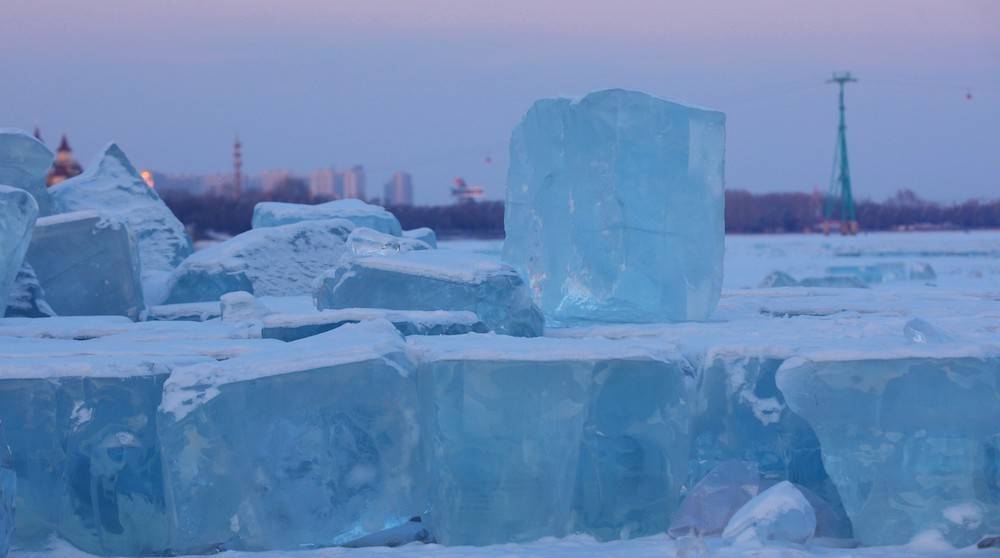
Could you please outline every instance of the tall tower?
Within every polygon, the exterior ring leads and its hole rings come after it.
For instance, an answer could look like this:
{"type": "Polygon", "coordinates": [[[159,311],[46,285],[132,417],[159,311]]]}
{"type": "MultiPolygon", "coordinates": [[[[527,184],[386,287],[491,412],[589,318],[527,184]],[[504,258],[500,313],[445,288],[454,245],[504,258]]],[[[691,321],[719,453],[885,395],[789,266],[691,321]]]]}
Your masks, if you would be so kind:
{"type": "Polygon", "coordinates": [[[235,138],[233,149],[233,195],[235,199],[240,199],[242,192],[242,145],[237,134],[235,138]]]}
{"type": "Polygon", "coordinates": [[[835,205],[839,199],[840,205],[839,221],[842,235],[855,235],[858,231],[850,174],[846,135],[846,127],[844,94],[845,84],[858,81],[848,72],[844,73],[834,73],[832,78],[826,83],[836,83],[839,88],[839,119],[838,134],[835,152],[834,167],[829,194],[824,205],[824,221],[823,226],[824,234],[829,234],[830,222],[833,216],[835,205]]]}

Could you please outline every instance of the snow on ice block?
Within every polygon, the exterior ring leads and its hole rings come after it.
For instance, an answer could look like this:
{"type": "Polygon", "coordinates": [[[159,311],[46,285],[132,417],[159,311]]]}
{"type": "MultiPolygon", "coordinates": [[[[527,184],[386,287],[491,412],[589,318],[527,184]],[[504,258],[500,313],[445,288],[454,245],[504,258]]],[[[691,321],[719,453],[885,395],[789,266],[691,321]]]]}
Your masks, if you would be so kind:
{"type": "Polygon", "coordinates": [[[289,342],[332,330],[347,324],[382,319],[389,321],[403,336],[416,335],[455,335],[469,333],[484,333],[488,330],[475,313],[468,311],[423,311],[389,310],[374,308],[351,308],[339,310],[325,310],[303,314],[271,314],[263,317],[261,323],[261,337],[289,342]]]}
{"type": "Polygon", "coordinates": [[[89,553],[109,555],[159,554],[167,550],[167,522],[155,420],[164,380],[172,366],[205,361],[203,357],[147,357],[121,352],[113,355],[73,354],[87,351],[87,342],[18,340],[16,345],[5,347],[0,362],[0,419],[6,427],[18,481],[15,540],[20,547],[38,548],[54,533],[89,553]],[[6,348],[37,344],[39,355],[18,355],[6,348]],[[45,346],[58,345],[65,353],[53,356],[45,346]],[[67,348],[71,345],[79,346],[78,352],[67,348]]]}
{"type": "Polygon", "coordinates": [[[359,257],[382,255],[388,255],[415,250],[426,250],[432,247],[421,240],[402,236],[395,236],[377,231],[366,227],[357,227],[352,231],[347,240],[347,245],[352,256],[359,257]]]}
{"type": "Polygon", "coordinates": [[[82,211],[39,218],[33,232],[26,260],[33,268],[46,295],[46,300],[57,314],[65,316],[100,315],[123,315],[137,320],[145,309],[138,256],[135,241],[126,225],[116,217],[89,211],[82,211]]]}
{"type": "Polygon", "coordinates": [[[32,228],[38,214],[38,206],[32,196],[23,190],[6,186],[0,184],[0,315],[6,307],[10,290],[20,270],[31,239],[32,228]]]}
{"type": "Polygon", "coordinates": [[[56,315],[54,311],[45,300],[44,292],[32,267],[26,261],[22,265],[8,294],[7,305],[5,317],[51,317],[56,315]]]}
{"type": "Polygon", "coordinates": [[[512,133],[507,188],[503,258],[526,276],[536,301],[549,318],[561,322],[586,321],[640,322],[704,320],[711,314],[719,299],[722,281],[725,115],[719,112],[692,108],[633,91],[609,90],[591,93],[579,101],[549,99],[536,102],[512,133]]]}
{"type": "Polygon", "coordinates": [[[1000,358],[956,347],[915,345],[894,354],[818,355],[810,360],[798,358],[785,363],[777,374],[777,383],[790,407],[810,423],[822,443],[823,461],[842,498],[858,540],[869,545],[904,543],[923,532],[934,530],[957,547],[975,543],[982,536],[1000,530],[1000,358]]]}
{"type": "Polygon", "coordinates": [[[46,175],[53,163],[54,155],[43,143],[24,131],[11,128],[0,128],[0,184],[27,191],[36,201],[39,215],[46,216],[53,212],[51,199],[45,183],[46,175]]]}
{"type": "Polygon", "coordinates": [[[759,490],[759,473],[756,463],[734,460],[720,462],[687,493],[671,523],[670,534],[676,537],[691,534],[698,536],[720,535],[732,517],[739,509],[757,495],[759,490]]]}
{"type": "Polygon", "coordinates": [[[723,538],[734,543],[757,542],[781,542],[804,543],[814,534],[816,527],[816,519],[814,510],[803,494],[790,482],[782,481],[758,494],[735,513],[723,532],[723,538]]]}
{"type": "Polygon", "coordinates": [[[414,229],[402,231],[402,236],[413,239],[419,240],[427,244],[432,248],[437,248],[437,239],[435,231],[427,227],[422,227],[414,229]]]}
{"type": "Polygon", "coordinates": [[[15,522],[16,478],[12,457],[4,432],[4,424],[0,420],[0,558],[6,558],[12,538],[15,522]]]}
{"type": "Polygon", "coordinates": [[[185,552],[205,552],[220,549],[294,549],[342,544],[402,524],[426,511],[417,406],[416,378],[401,336],[389,322],[375,321],[346,326],[250,357],[176,369],[165,385],[159,423],[172,516],[173,550],[185,552]]]}
{"type": "Polygon", "coordinates": [[[387,256],[375,256],[347,261],[324,274],[318,282],[314,297],[318,309],[377,308],[400,310],[466,310],[474,312],[490,330],[509,335],[536,336],[541,334],[544,326],[544,317],[532,301],[526,285],[514,269],[492,258],[470,253],[445,250],[419,250],[387,256]]]}
{"type": "Polygon", "coordinates": [[[432,519],[430,525],[436,541],[451,545],[507,543],[584,531],[606,540],[664,531],[676,501],[688,452],[688,374],[685,361],[671,349],[603,339],[516,338],[491,334],[474,334],[450,337],[412,337],[407,340],[420,364],[418,370],[425,452],[432,466],[430,479],[432,519]]]}
{"type": "Polygon", "coordinates": [[[313,280],[324,271],[336,265],[347,252],[346,241],[354,226],[351,222],[343,219],[305,221],[286,225],[253,229],[191,255],[171,274],[166,304],[215,301],[227,292],[246,291],[258,296],[266,295],[279,296],[303,294],[311,292],[313,280]]]}
{"type": "Polygon", "coordinates": [[[261,202],[255,206],[252,218],[252,228],[256,229],[296,223],[309,220],[345,219],[360,227],[367,227],[383,233],[399,236],[403,233],[401,227],[394,215],[380,206],[372,205],[356,199],[343,199],[315,205],[275,202],[261,202]]]}
{"type": "Polygon", "coordinates": [[[146,183],[117,144],[111,142],[95,158],[81,175],[69,179],[51,188],[51,192],[57,208],[64,212],[92,210],[115,215],[125,222],[137,242],[144,279],[151,274],[169,272],[192,252],[192,246],[182,224],[160,198],[155,190],[146,183]]]}

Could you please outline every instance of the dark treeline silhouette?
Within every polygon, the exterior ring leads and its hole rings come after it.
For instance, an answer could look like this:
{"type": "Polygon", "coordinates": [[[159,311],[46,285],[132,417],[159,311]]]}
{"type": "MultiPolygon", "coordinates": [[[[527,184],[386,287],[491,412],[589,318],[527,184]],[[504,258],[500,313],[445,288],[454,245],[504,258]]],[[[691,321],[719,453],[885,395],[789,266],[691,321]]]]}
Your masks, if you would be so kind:
{"type": "MultiPolygon", "coordinates": [[[[857,217],[862,230],[949,229],[1000,228],[1000,199],[989,201],[972,200],[956,204],[941,204],[924,200],[909,190],[903,190],[884,202],[862,201],[857,204],[857,217]]],[[[197,239],[210,237],[215,233],[234,235],[249,229],[254,205],[262,201],[284,201],[298,203],[322,203],[330,199],[310,197],[307,186],[301,179],[290,179],[280,183],[270,194],[248,190],[238,201],[226,196],[210,194],[197,195],[182,191],[161,192],[163,199],[197,239]]],[[[727,232],[738,233],[799,232],[820,231],[822,223],[822,198],[802,193],[782,193],[754,194],[741,190],[728,190],[726,194],[725,220],[727,232]]],[[[503,238],[503,202],[487,201],[443,206],[402,206],[389,208],[399,219],[404,229],[431,227],[441,238],[456,237],[503,238]]]]}

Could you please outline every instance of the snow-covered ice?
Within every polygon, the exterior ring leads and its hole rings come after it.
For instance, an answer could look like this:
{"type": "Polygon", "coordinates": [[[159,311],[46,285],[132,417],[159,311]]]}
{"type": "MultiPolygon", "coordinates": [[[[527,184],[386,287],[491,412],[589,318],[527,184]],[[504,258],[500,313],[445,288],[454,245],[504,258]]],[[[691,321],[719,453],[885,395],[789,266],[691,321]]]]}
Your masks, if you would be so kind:
{"type": "Polygon", "coordinates": [[[725,540],[734,543],[738,542],[753,543],[781,542],[804,543],[815,533],[816,525],[815,511],[802,493],[790,482],[782,481],[755,496],[735,513],[726,526],[722,535],[725,540]]]}
{"type": "Polygon", "coordinates": [[[165,280],[165,274],[171,271],[192,252],[192,245],[181,223],[164,203],[154,189],[148,186],[118,145],[110,143],[86,167],[83,173],[58,184],[50,189],[55,206],[61,212],[92,210],[113,215],[125,223],[136,240],[146,290],[153,291],[165,280]]]}
{"type": "Polygon", "coordinates": [[[0,315],[6,307],[9,292],[22,266],[25,254],[29,246],[32,230],[38,214],[38,206],[34,199],[23,190],[6,186],[0,184],[0,315]]]}
{"type": "Polygon", "coordinates": [[[347,244],[351,255],[355,257],[362,257],[378,255],[384,256],[414,250],[428,250],[432,246],[422,240],[405,236],[396,236],[384,233],[365,227],[356,227],[348,237],[347,244]]]}
{"type": "Polygon", "coordinates": [[[51,199],[45,183],[46,175],[53,163],[54,155],[43,143],[31,135],[21,130],[12,128],[0,128],[0,184],[24,190],[35,198],[40,216],[47,216],[53,212],[51,199]]]}
{"type": "Polygon", "coordinates": [[[138,250],[135,240],[124,222],[117,217],[92,211],[80,211],[54,215],[38,219],[33,230],[26,260],[32,267],[51,307],[58,315],[122,315],[137,320],[145,310],[138,250]]]}
{"type": "Polygon", "coordinates": [[[647,322],[708,319],[717,302],[722,282],[725,125],[725,114],[661,100],[642,93],[622,90],[593,92],[576,102],[564,98],[537,101],[514,130],[510,144],[511,164],[507,177],[504,258],[525,275],[534,297],[549,319],[561,322],[588,321],[647,322]]]}
{"type": "Polygon", "coordinates": [[[368,204],[358,199],[343,199],[315,205],[274,202],[261,202],[255,206],[251,223],[254,229],[284,225],[309,220],[345,219],[360,227],[366,227],[384,233],[396,236],[402,236],[401,226],[394,215],[380,206],[368,204]]]}
{"type": "Polygon", "coordinates": [[[376,308],[403,310],[461,310],[474,312],[490,330],[510,335],[537,336],[543,332],[544,318],[533,302],[524,281],[511,267],[492,258],[450,250],[417,250],[386,256],[374,256],[348,260],[324,274],[317,284],[314,295],[317,309],[376,308]]]}
{"type": "Polygon", "coordinates": [[[227,292],[246,291],[257,295],[285,296],[311,293],[314,279],[338,263],[347,252],[346,240],[355,227],[350,221],[343,219],[297,221],[291,224],[252,229],[223,242],[197,252],[185,259],[171,275],[165,302],[169,304],[178,303],[215,301],[227,292]]]}

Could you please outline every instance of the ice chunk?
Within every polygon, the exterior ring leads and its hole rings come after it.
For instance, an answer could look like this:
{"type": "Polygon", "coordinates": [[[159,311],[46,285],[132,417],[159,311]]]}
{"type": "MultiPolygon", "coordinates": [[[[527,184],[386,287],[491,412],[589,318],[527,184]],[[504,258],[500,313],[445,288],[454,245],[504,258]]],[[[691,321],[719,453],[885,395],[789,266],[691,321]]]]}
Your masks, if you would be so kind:
{"type": "Polygon", "coordinates": [[[536,336],[542,333],[545,318],[534,304],[522,279],[511,267],[491,258],[470,253],[444,250],[419,250],[387,256],[375,256],[347,261],[324,274],[318,282],[314,297],[318,309],[377,308],[400,310],[466,310],[474,312],[487,327],[499,333],[522,336],[536,336]]]}
{"type": "Polygon", "coordinates": [[[919,280],[932,281],[938,278],[934,269],[930,264],[923,262],[913,262],[908,268],[908,272],[910,280],[919,280]]]}
{"type": "Polygon", "coordinates": [[[116,218],[89,211],[82,211],[39,218],[34,229],[26,260],[33,268],[46,295],[46,300],[57,314],[66,316],[89,315],[123,315],[137,320],[145,309],[137,250],[134,239],[125,224],[116,218]]]}
{"type": "Polygon", "coordinates": [[[346,326],[246,358],[176,369],[165,386],[159,421],[173,522],[173,550],[187,552],[221,549],[285,549],[342,544],[404,523],[426,511],[417,408],[416,380],[400,334],[386,321],[375,321],[346,326]]]}
{"type": "Polygon", "coordinates": [[[201,322],[221,317],[221,306],[219,302],[197,302],[193,303],[184,303],[160,305],[154,306],[149,309],[147,319],[151,321],[192,321],[201,322]]]}
{"type": "Polygon", "coordinates": [[[39,216],[47,216],[53,212],[51,199],[45,184],[46,175],[52,165],[54,157],[52,152],[41,142],[26,132],[11,128],[0,128],[0,185],[6,185],[27,191],[35,199],[39,216]]]}
{"type": "Polygon", "coordinates": [[[834,276],[814,277],[808,277],[801,280],[799,284],[804,287],[842,288],[868,288],[868,285],[859,277],[847,275],[832,275],[834,276]]]}
{"type": "Polygon", "coordinates": [[[415,250],[423,250],[430,249],[429,245],[421,240],[410,238],[390,235],[365,227],[356,227],[348,237],[347,242],[350,253],[356,257],[361,257],[377,255],[388,255],[415,250]]]}
{"type": "Polygon", "coordinates": [[[372,308],[351,308],[339,310],[325,310],[301,314],[275,313],[263,317],[261,323],[261,337],[287,341],[293,341],[335,329],[346,324],[383,319],[392,323],[400,333],[406,336],[413,335],[454,335],[477,332],[482,333],[488,330],[475,313],[468,311],[443,311],[391,310],[372,308]]]}
{"type": "Polygon", "coordinates": [[[814,534],[816,526],[815,512],[801,492],[791,482],[783,481],[762,492],[737,511],[727,525],[723,533],[723,538],[735,542],[785,542],[804,543],[814,534]]]}
{"type": "Polygon", "coordinates": [[[407,340],[420,363],[418,369],[425,451],[431,461],[431,529],[436,541],[449,545],[508,543],[582,531],[607,539],[663,532],[684,478],[679,478],[688,454],[688,378],[684,359],[668,347],[594,338],[580,339],[522,338],[474,334],[452,337],[412,337],[407,340]]]}
{"type": "Polygon", "coordinates": [[[252,228],[256,229],[296,223],[308,220],[345,219],[360,227],[367,227],[383,233],[400,236],[402,232],[399,222],[393,214],[379,206],[369,204],[357,199],[343,199],[316,205],[312,205],[276,202],[261,202],[255,206],[252,219],[252,228]]]}
{"type": "Polygon", "coordinates": [[[793,277],[788,274],[781,271],[774,271],[763,278],[758,286],[762,288],[789,287],[797,286],[800,284],[793,277]]]}
{"type": "Polygon", "coordinates": [[[912,343],[936,343],[950,341],[952,337],[928,322],[920,318],[913,318],[904,325],[903,332],[905,337],[912,343]]]}
{"type": "Polygon", "coordinates": [[[237,291],[222,295],[220,299],[221,307],[221,317],[223,322],[228,323],[235,323],[259,320],[271,312],[269,309],[257,300],[256,300],[252,294],[244,291],[237,291]]]}
{"type": "MultiPolygon", "coordinates": [[[[8,295],[22,265],[31,237],[32,229],[38,213],[38,207],[33,197],[23,190],[6,186],[0,185],[0,310],[5,309],[8,303],[8,295]]],[[[0,143],[4,137],[0,135],[0,143]]]]}
{"type": "Polygon", "coordinates": [[[721,534],[733,515],[759,492],[759,473],[755,463],[735,460],[728,460],[718,464],[688,492],[671,523],[670,534],[675,537],[688,534],[709,536],[721,534]]]}
{"type": "Polygon", "coordinates": [[[426,227],[421,227],[415,229],[402,231],[402,236],[422,241],[432,248],[437,248],[437,239],[435,231],[426,227]]]}
{"type": "Polygon", "coordinates": [[[28,263],[24,263],[18,272],[13,285],[8,295],[6,317],[47,317],[56,316],[55,312],[45,300],[44,292],[33,269],[28,263]]]}
{"type": "Polygon", "coordinates": [[[512,133],[506,201],[504,259],[525,275],[533,295],[548,318],[564,322],[580,320],[635,322],[706,319],[718,303],[722,280],[725,116],[719,112],[692,108],[633,91],[609,90],[589,94],[577,103],[563,98],[537,101],[512,133]]]}
{"type": "Polygon", "coordinates": [[[15,522],[16,476],[10,450],[4,432],[4,424],[0,420],[0,558],[6,558],[12,538],[15,522]]]}
{"type": "Polygon", "coordinates": [[[347,251],[346,240],[355,226],[345,219],[307,221],[286,225],[253,229],[191,255],[172,273],[165,303],[214,301],[227,292],[246,291],[258,296],[266,295],[279,296],[311,293],[313,280],[324,271],[336,265],[347,251]]]}
{"type": "Polygon", "coordinates": [[[856,539],[865,544],[905,543],[919,533],[933,529],[941,532],[950,543],[960,547],[974,543],[983,535],[1000,530],[1000,380],[1000,359],[964,356],[961,350],[911,345],[907,354],[842,357],[833,354],[812,360],[795,359],[782,366],[776,381],[791,409],[809,421],[821,441],[824,462],[854,525],[856,539]],[[957,510],[978,509],[974,515],[957,510]],[[947,509],[956,511],[950,518],[947,509]]]}
{"type": "Polygon", "coordinates": [[[92,210],[117,216],[127,225],[137,242],[144,281],[170,271],[192,252],[192,246],[183,226],[161,199],[153,188],[149,187],[120,148],[115,143],[107,145],[80,175],[69,179],[51,188],[53,199],[57,208],[64,212],[92,210]]]}

